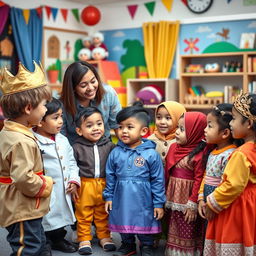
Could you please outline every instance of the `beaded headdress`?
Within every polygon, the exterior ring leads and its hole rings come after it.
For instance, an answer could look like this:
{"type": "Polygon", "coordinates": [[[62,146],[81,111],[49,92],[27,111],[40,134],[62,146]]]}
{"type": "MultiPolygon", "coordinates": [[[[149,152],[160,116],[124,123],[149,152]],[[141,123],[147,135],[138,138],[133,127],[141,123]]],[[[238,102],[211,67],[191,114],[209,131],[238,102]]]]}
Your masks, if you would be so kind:
{"type": "Polygon", "coordinates": [[[31,72],[25,68],[23,64],[19,63],[19,67],[18,72],[15,76],[11,73],[8,71],[6,67],[1,70],[0,79],[0,88],[3,94],[4,95],[8,95],[40,87],[47,84],[47,83],[44,71],[42,66],[40,62],[39,66],[35,61],[34,64],[35,68],[34,72],[31,72]]]}
{"type": "Polygon", "coordinates": [[[243,116],[251,120],[256,121],[256,116],[251,113],[250,110],[250,106],[252,99],[249,93],[242,93],[242,90],[239,95],[236,98],[234,104],[235,109],[243,116]]]}

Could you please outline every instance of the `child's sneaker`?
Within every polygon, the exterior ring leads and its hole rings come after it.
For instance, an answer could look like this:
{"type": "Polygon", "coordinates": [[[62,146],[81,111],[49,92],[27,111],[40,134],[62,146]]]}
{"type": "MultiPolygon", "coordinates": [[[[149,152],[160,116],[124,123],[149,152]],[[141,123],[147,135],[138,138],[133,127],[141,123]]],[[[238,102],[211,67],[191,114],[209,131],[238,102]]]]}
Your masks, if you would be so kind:
{"type": "Polygon", "coordinates": [[[79,247],[78,252],[80,255],[88,255],[92,254],[92,250],[90,241],[83,241],[79,243],[79,247]]]}
{"type": "Polygon", "coordinates": [[[151,256],[155,255],[153,253],[153,246],[147,245],[143,245],[145,246],[140,247],[140,250],[141,256],[151,256]]]}
{"type": "Polygon", "coordinates": [[[113,254],[113,256],[121,256],[121,255],[125,256],[129,256],[136,255],[136,245],[135,243],[131,244],[125,243],[122,242],[122,244],[120,248],[119,247],[118,251],[113,254]]]}
{"type": "Polygon", "coordinates": [[[104,238],[100,240],[99,243],[101,247],[102,247],[104,251],[108,252],[109,251],[115,251],[116,249],[116,247],[111,238],[104,238]]]}

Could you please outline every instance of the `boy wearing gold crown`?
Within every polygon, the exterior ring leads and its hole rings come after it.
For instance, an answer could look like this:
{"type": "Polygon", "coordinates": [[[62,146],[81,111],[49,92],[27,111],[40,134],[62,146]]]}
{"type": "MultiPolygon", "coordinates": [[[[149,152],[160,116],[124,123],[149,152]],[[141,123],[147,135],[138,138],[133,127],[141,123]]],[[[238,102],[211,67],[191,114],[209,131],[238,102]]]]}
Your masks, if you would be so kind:
{"type": "Polygon", "coordinates": [[[46,85],[45,76],[42,67],[35,64],[35,72],[27,71],[21,63],[19,66],[19,71],[15,77],[6,69],[3,70],[0,81],[0,88],[3,94],[0,100],[0,105],[6,118],[3,129],[0,134],[0,226],[5,227],[9,233],[7,239],[13,251],[12,255],[34,255],[47,256],[51,254],[46,247],[44,230],[41,223],[43,217],[49,210],[50,195],[53,184],[52,178],[44,175],[42,160],[41,155],[34,136],[30,128],[39,124],[46,111],[45,103],[51,98],[50,92],[46,85]]]}

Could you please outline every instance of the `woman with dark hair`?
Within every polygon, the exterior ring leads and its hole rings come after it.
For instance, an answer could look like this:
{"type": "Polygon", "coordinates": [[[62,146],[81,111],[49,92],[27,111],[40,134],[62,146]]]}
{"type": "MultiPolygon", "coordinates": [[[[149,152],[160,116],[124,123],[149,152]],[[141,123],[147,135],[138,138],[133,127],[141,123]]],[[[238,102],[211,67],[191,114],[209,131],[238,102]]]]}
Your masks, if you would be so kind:
{"type": "Polygon", "coordinates": [[[99,109],[103,114],[103,118],[105,129],[105,135],[110,138],[110,129],[117,129],[116,117],[117,113],[122,109],[115,91],[111,86],[103,84],[102,83],[98,74],[94,66],[86,62],[79,61],[71,64],[67,69],[64,75],[63,87],[60,99],[64,105],[63,114],[63,124],[62,133],[67,136],[71,144],[73,144],[78,136],[75,130],[75,123],[76,115],[82,111],[86,107],[93,106],[99,109]]]}

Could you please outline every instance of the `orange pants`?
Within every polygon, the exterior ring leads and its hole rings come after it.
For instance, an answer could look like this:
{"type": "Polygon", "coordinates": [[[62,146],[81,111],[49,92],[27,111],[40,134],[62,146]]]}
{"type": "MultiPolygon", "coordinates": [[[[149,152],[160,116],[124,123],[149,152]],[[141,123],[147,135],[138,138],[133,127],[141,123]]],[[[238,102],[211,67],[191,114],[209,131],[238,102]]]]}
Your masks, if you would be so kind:
{"type": "Polygon", "coordinates": [[[110,238],[110,232],[108,226],[108,215],[105,211],[105,201],[103,200],[102,193],[105,187],[106,183],[105,178],[87,178],[81,177],[81,186],[79,190],[79,199],[77,200],[75,213],[77,220],[77,234],[79,242],[83,241],[92,240],[91,229],[91,225],[93,221],[96,227],[96,232],[98,239],[110,238]]]}

